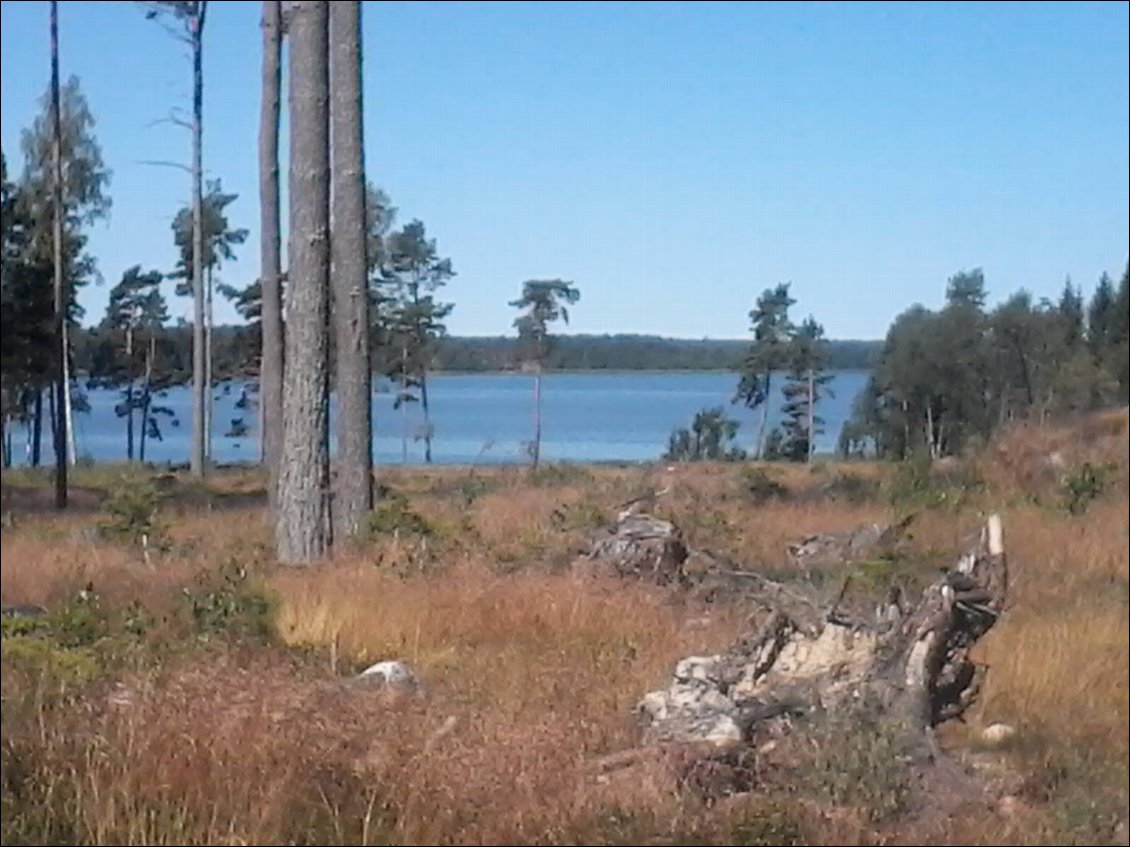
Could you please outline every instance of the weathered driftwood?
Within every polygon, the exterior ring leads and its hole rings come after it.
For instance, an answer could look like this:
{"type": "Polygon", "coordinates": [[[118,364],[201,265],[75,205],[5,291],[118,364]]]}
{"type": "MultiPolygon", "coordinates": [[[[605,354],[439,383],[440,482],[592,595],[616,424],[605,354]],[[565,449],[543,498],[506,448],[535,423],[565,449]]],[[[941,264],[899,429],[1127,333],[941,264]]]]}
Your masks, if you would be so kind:
{"type": "Polygon", "coordinates": [[[806,567],[827,566],[846,564],[883,554],[892,550],[914,518],[913,514],[891,525],[868,523],[846,532],[811,534],[789,544],[786,549],[789,557],[793,562],[806,567]]]}
{"type": "Polygon", "coordinates": [[[688,556],[688,550],[680,530],[672,523],[644,514],[622,513],[615,527],[595,539],[585,565],[598,571],[604,570],[620,576],[638,578],[662,584],[681,583],[685,578],[684,565],[688,556]]]}
{"type": "Polygon", "coordinates": [[[0,617],[11,618],[25,618],[41,616],[47,613],[47,610],[41,606],[30,604],[13,604],[0,607],[0,617]]]}
{"type": "Polygon", "coordinates": [[[739,641],[723,653],[680,660],[669,687],[647,694],[639,704],[648,743],[704,743],[729,749],[749,741],[755,728],[771,719],[790,714],[868,708],[911,741],[911,746],[927,756],[934,753],[931,727],[966,710],[978,691],[984,671],[969,658],[970,649],[995,623],[1003,610],[1007,585],[1007,569],[1000,518],[990,516],[975,546],[923,592],[917,603],[905,610],[897,594],[888,597],[871,621],[847,621],[837,614],[838,597],[818,627],[802,624],[783,611],[773,612],[757,632],[739,641]]]}

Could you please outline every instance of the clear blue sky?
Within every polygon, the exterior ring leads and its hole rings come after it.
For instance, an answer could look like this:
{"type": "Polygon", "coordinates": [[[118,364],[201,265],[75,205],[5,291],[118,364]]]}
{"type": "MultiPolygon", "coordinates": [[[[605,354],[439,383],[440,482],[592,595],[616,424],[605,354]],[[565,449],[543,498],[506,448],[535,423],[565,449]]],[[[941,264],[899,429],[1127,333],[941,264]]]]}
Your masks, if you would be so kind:
{"type": "MultiPolygon", "coordinates": [[[[948,275],[983,266],[994,301],[1022,285],[1037,295],[1057,295],[1068,273],[1089,292],[1103,270],[1120,277],[1128,256],[1130,169],[1128,3],[878,4],[830,3],[442,3],[365,3],[366,152],[370,177],[390,193],[404,220],[420,217],[459,273],[447,290],[457,307],[448,325],[454,334],[509,334],[513,315],[507,305],[527,277],[572,278],[583,292],[571,329],[578,332],[648,332],[684,337],[745,337],[752,300],[764,287],[791,280],[799,317],[812,311],[834,337],[881,337],[893,316],[914,302],[939,305],[948,275]]],[[[100,319],[109,288],[132,263],[169,270],[174,261],[169,222],[188,196],[188,176],[138,161],[189,157],[184,131],[150,123],[188,102],[190,67],[182,49],[129,2],[63,2],[60,7],[62,73],[78,75],[99,121],[97,133],[113,175],[111,218],[91,238],[106,283],[83,294],[91,318],[100,319]]],[[[206,30],[206,169],[239,195],[231,216],[252,238],[222,278],[241,286],[257,276],[256,143],[260,64],[259,3],[213,1],[206,30]]],[[[11,170],[19,170],[19,137],[48,81],[47,2],[0,3],[0,133],[11,170]]],[[[171,312],[187,316],[188,301],[178,300],[171,312]]]]}

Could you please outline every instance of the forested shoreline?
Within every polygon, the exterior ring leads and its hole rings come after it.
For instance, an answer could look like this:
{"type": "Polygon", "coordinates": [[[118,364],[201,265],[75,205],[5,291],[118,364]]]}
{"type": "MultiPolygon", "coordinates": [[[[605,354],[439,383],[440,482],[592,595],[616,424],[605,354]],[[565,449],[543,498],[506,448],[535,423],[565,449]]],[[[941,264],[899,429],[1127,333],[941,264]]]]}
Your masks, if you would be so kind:
{"type": "MultiPolygon", "coordinates": [[[[682,339],[632,334],[596,335],[558,335],[546,361],[546,371],[739,371],[750,342],[743,339],[682,339]]],[[[523,352],[516,336],[445,336],[437,338],[429,370],[439,373],[482,373],[519,371],[523,368],[523,352]]],[[[214,371],[217,379],[255,377],[260,340],[258,324],[216,326],[214,330],[214,371]]],[[[76,373],[97,379],[109,375],[112,347],[121,346],[121,338],[101,326],[77,330],[74,339],[74,360],[76,373]]],[[[877,362],[883,345],[880,340],[831,340],[827,342],[828,369],[836,370],[871,370],[877,362]]],[[[171,325],[158,329],[158,342],[174,374],[183,367],[186,380],[191,369],[191,326],[171,325]]],[[[374,351],[374,372],[387,371],[381,351],[374,351]]]]}

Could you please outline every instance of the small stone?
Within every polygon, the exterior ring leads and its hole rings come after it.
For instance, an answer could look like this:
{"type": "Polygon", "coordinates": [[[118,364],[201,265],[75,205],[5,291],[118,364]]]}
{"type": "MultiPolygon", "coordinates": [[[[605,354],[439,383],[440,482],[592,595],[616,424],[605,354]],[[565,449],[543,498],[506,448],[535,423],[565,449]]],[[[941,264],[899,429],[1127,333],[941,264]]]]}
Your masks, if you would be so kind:
{"type": "Polygon", "coordinates": [[[1006,795],[1001,797],[997,804],[997,810],[1000,815],[1007,817],[1011,817],[1021,812],[1025,809],[1026,805],[1020,798],[1014,795],[1006,795]]]}
{"type": "Polygon", "coordinates": [[[981,737],[982,741],[990,745],[995,746],[1000,745],[1016,736],[1016,730],[1013,726],[1000,722],[991,724],[983,729],[981,733],[981,737]]]}
{"type": "Polygon", "coordinates": [[[719,664],[720,660],[718,656],[692,656],[680,660],[676,665],[674,676],[676,682],[700,682],[705,683],[716,682],[719,678],[719,664]]]}
{"type": "Polygon", "coordinates": [[[375,663],[364,670],[356,677],[358,681],[381,684],[387,687],[407,691],[413,693],[421,693],[421,686],[418,678],[411,666],[404,662],[393,660],[386,660],[375,663]]]}

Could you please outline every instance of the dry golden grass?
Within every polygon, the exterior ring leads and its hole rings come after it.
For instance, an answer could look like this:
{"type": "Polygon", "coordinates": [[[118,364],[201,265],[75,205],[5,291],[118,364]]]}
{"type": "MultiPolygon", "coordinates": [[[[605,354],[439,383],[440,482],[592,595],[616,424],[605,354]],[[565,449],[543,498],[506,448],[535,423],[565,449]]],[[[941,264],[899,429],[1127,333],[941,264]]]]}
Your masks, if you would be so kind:
{"type": "MultiPolygon", "coordinates": [[[[1017,745],[998,755],[1025,776],[1025,807],[1008,818],[987,810],[943,826],[911,820],[881,831],[842,811],[757,796],[706,808],[662,780],[613,793],[594,787],[587,767],[592,757],[636,743],[630,707],[686,654],[721,649],[744,628],[749,610],[733,607],[704,609],[669,591],[638,584],[576,578],[563,570],[593,527],[635,494],[672,487],[656,508],[684,528],[691,544],[788,577],[783,546],[800,535],[891,517],[883,500],[829,501],[819,491],[839,473],[875,478],[887,472],[875,466],[768,469],[790,490],[789,500],[751,503],[741,468],[723,465],[557,471],[534,478],[518,469],[394,471],[383,477],[428,523],[430,534],[384,535],[350,547],[319,569],[279,571],[268,561],[269,535],[259,508],[177,508],[172,550],[146,568],[136,549],[92,540],[80,533],[95,517],[19,518],[4,531],[0,597],[56,608],[89,582],[111,608],[140,600],[158,618],[175,615],[185,590],[234,563],[273,594],[278,647],[182,634],[186,648],[115,670],[94,685],[58,689],[4,656],[4,842],[142,843],[515,843],[1058,843],[1058,839],[1095,837],[1109,806],[1126,803],[1128,622],[1127,505],[1125,477],[1080,516],[1014,496],[1025,482],[1016,445],[998,465],[980,465],[992,484],[977,506],[1003,508],[1012,579],[1009,611],[979,649],[991,672],[970,724],[1007,721],[1021,730],[1017,745]],[[425,698],[391,697],[343,681],[366,662],[402,658],[415,664],[428,689],[425,698]]],[[[929,567],[944,564],[982,519],[977,508],[927,511],[914,525],[914,547],[929,567]]],[[[1102,453],[1088,445],[1086,460],[1117,461],[1116,437],[1126,438],[1125,416],[1090,425],[1111,436],[1102,453]]],[[[1050,446],[1020,433],[1029,462],[1050,446]]],[[[967,744],[973,731],[947,735],[950,744],[967,744]]],[[[227,489],[246,492],[252,483],[243,477],[227,489]]]]}

